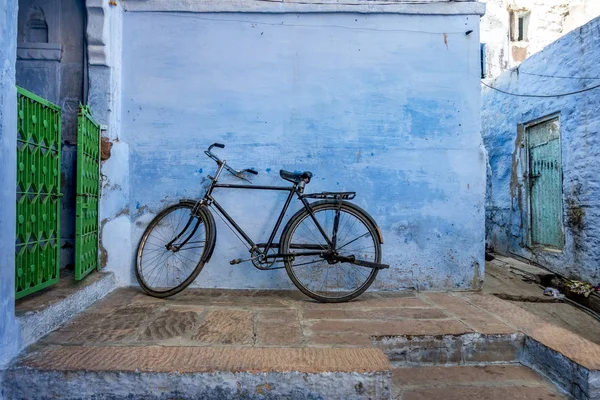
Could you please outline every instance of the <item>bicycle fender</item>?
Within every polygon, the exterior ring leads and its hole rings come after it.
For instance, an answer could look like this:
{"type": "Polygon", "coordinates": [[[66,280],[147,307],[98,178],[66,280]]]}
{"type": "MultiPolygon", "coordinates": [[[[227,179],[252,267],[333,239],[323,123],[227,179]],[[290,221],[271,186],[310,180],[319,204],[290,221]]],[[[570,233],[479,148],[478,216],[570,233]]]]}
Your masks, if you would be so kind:
{"type": "MultiPolygon", "coordinates": [[[[207,240],[207,247],[203,253],[201,257],[201,261],[208,263],[212,256],[215,247],[217,234],[215,221],[212,213],[207,206],[204,205],[200,207],[200,212],[205,216],[209,226],[207,230],[209,233],[207,240]]],[[[197,204],[197,200],[188,199],[184,199],[179,201],[179,203],[183,203],[192,207],[193,207],[197,204]]]]}
{"type": "MultiPolygon", "coordinates": [[[[360,212],[367,217],[368,220],[372,225],[377,233],[378,239],[381,245],[384,243],[382,234],[380,228],[370,214],[360,207],[351,202],[343,201],[341,203],[343,204],[360,212]]],[[[290,227],[292,221],[296,219],[299,215],[306,211],[306,208],[301,208],[290,218],[283,229],[281,234],[280,243],[283,243],[283,239],[290,227]]],[[[340,204],[339,200],[322,200],[309,204],[312,206],[323,204],[333,204],[337,205],[340,204]]]]}

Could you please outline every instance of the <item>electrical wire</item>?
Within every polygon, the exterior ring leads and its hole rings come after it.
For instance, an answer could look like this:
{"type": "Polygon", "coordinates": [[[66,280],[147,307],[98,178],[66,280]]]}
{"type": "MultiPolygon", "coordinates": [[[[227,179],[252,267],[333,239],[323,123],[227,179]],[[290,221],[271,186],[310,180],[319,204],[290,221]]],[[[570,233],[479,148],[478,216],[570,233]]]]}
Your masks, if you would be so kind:
{"type": "Polygon", "coordinates": [[[600,77],[591,77],[569,76],[554,75],[540,74],[522,71],[519,66],[511,68],[504,67],[487,62],[485,64],[502,69],[503,71],[507,71],[514,70],[517,74],[521,74],[542,77],[553,78],[566,79],[589,80],[600,80],[600,77]]]}
{"type": "Polygon", "coordinates": [[[489,88],[497,91],[504,94],[518,97],[539,98],[543,98],[562,97],[581,93],[589,91],[598,88],[600,88],[600,84],[587,88],[575,91],[565,93],[555,94],[550,95],[542,94],[537,95],[535,94],[529,94],[511,93],[490,85],[482,81],[481,80],[481,84],[489,88]]]}

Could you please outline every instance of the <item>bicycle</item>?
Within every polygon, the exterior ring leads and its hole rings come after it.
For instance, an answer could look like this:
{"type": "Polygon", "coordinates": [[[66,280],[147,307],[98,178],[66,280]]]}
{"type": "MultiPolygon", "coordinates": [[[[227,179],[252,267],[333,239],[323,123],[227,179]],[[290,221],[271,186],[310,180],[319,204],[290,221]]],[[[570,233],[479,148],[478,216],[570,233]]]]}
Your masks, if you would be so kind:
{"type": "Polygon", "coordinates": [[[215,222],[209,207],[218,212],[231,229],[236,231],[249,246],[250,258],[246,260],[238,259],[230,260],[231,265],[250,260],[257,269],[266,270],[285,268],[294,285],[307,296],[322,302],[345,302],[362,294],[374,281],[379,270],[390,266],[381,263],[381,246],[383,239],[379,228],[372,217],[361,208],[348,201],[355,197],[356,192],[326,192],[305,194],[304,189],[312,177],[311,171],[299,172],[280,171],[281,178],[292,183],[292,186],[276,186],[225,184],[217,183],[224,170],[250,183],[245,174],[259,174],[251,169],[235,170],[211,151],[213,147],[224,148],[224,144],[214,143],[204,153],[216,162],[218,167],[214,177],[209,176],[210,185],[201,201],[184,199],[160,212],[149,224],[141,237],[136,256],[136,277],[143,290],[151,296],[162,298],[177,294],[191,284],[211,257],[215,246],[217,232],[215,222]],[[216,188],[279,191],[290,192],[266,243],[255,243],[213,197],[213,192],[216,188]],[[283,229],[279,242],[274,242],[276,234],[295,194],[304,206],[290,218],[283,229]],[[283,262],[285,266],[272,267],[277,262],[283,262]]]}

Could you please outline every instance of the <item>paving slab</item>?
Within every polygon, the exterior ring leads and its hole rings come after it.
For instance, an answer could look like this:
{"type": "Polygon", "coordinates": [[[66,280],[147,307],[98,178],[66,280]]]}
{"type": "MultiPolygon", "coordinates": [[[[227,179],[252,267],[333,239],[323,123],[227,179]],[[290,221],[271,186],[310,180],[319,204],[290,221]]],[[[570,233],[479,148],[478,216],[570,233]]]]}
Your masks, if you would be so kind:
{"type": "Polygon", "coordinates": [[[490,400],[523,399],[549,400],[568,399],[568,395],[557,390],[552,383],[530,369],[520,365],[489,365],[485,366],[424,367],[414,368],[395,368],[393,372],[394,398],[401,400],[423,399],[490,400]]]}

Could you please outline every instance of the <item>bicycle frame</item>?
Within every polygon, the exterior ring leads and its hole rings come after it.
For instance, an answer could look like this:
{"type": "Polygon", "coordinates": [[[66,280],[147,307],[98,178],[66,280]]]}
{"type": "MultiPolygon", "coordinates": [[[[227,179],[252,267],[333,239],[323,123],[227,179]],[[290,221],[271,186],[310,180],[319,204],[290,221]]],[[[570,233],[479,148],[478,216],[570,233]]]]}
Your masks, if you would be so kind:
{"type": "MultiPolygon", "coordinates": [[[[305,182],[301,181],[290,186],[241,185],[239,184],[219,184],[218,180],[223,170],[227,168],[225,160],[217,160],[218,168],[214,178],[209,176],[211,180],[211,184],[202,200],[198,203],[207,206],[213,206],[221,215],[242,237],[250,247],[251,252],[255,251],[266,259],[274,259],[293,256],[301,256],[322,255],[328,252],[319,245],[302,244],[296,245],[292,248],[311,250],[287,254],[278,253],[274,254],[269,254],[267,250],[279,247],[279,243],[273,243],[273,242],[295,193],[309,213],[316,226],[330,248],[335,247],[335,237],[330,239],[321,225],[315,216],[309,202],[302,195],[304,190],[305,182]],[[216,200],[212,194],[216,188],[279,191],[287,191],[289,193],[267,242],[265,243],[255,243],[216,200]]],[[[339,208],[335,218],[336,227],[339,217],[339,208]]]]}

